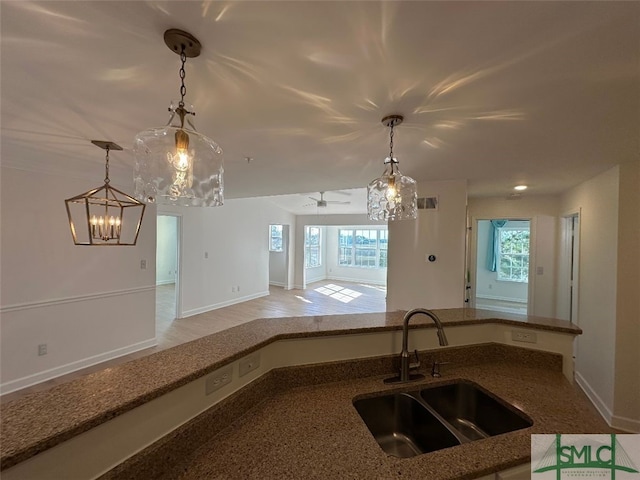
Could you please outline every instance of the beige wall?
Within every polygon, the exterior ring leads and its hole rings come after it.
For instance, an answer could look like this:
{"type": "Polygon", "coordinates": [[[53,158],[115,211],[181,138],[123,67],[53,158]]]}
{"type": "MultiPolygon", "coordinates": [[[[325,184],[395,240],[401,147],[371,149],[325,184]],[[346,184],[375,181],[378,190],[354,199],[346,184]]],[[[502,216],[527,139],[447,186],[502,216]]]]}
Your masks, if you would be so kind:
{"type": "Polygon", "coordinates": [[[620,164],[619,208],[618,217],[618,261],[617,268],[616,331],[614,409],[614,425],[630,430],[640,431],[640,259],[640,162],[620,164]]]}

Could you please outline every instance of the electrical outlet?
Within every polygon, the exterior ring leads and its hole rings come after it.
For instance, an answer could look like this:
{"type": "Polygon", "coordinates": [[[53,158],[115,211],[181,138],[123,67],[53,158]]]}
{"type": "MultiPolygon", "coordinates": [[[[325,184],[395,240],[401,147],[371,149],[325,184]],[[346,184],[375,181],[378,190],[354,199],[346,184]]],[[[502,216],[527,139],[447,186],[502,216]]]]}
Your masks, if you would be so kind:
{"type": "Polygon", "coordinates": [[[39,344],[38,347],[38,356],[42,356],[47,355],[47,344],[39,344]]]}
{"type": "Polygon", "coordinates": [[[260,367],[260,354],[261,353],[257,352],[244,358],[240,360],[239,365],[239,376],[241,377],[256,369],[260,367]]]}
{"type": "Polygon", "coordinates": [[[537,337],[536,333],[527,331],[517,330],[512,330],[511,335],[513,341],[529,343],[537,343],[537,337]]]}
{"type": "Polygon", "coordinates": [[[232,380],[233,366],[234,365],[230,365],[215,372],[208,377],[205,382],[205,394],[208,395],[221,388],[226,385],[230,384],[232,380]]]}
{"type": "Polygon", "coordinates": [[[237,292],[240,292],[240,286],[237,286],[236,289],[237,292]]]}
{"type": "Polygon", "coordinates": [[[204,258],[207,259],[209,258],[209,256],[208,252],[204,252],[204,258]]]}
{"type": "Polygon", "coordinates": [[[141,260],[140,263],[140,267],[143,271],[144,270],[148,267],[147,266],[146,260],[141,260]]]}

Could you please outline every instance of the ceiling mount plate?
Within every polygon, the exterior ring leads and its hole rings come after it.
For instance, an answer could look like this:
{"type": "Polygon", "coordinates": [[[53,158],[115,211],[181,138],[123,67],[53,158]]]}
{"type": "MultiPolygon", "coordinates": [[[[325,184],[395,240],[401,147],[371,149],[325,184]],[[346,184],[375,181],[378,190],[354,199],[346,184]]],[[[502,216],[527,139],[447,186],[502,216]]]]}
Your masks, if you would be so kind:
{"type": "Polygon", "coordinates": [[[389,127],[394,127],[401,124],[405,118],[401,115],[389,115],[385,117],[384,117],[381,122],[384,126],[389,127]]]}
{"type": "Polygon", "coordinates": [[[164,32],[164,40],[166,45],[175,53],[179,55],[184,47],[184,52],[186,56],[192,58],[200,55],[201,45],[199,41],[191,34],[185,31],[177,29],[170,29],[164,32]]]}
{"type": "Polygon", "coordinates": [[[92,140],[91,143],[105,150],[109,149],[110,150],[123,150],[123,148],[114,142],[97,140],[92,140]]]}

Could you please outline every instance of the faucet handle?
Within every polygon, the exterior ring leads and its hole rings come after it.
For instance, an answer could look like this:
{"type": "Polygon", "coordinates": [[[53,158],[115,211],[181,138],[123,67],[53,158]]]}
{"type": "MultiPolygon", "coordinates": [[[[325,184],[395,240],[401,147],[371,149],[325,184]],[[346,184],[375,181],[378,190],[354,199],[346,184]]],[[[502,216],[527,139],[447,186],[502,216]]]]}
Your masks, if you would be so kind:
{"type": "Polygon", "coordinates": [[[436,360],[432,363],[431,376],[435,378],[440,378],[441,376],[440,370],[440,366],[452,363],[450,362],[440,362],[436,360]]]}
{"type": "Polygon", "coordinates": [[[418,354],[417,349],[414,352],[415,357],[416,361],[415,363],[410,363],[409,368],[412,369],[416,369],[420,367],[421,365],[418,354]]]}

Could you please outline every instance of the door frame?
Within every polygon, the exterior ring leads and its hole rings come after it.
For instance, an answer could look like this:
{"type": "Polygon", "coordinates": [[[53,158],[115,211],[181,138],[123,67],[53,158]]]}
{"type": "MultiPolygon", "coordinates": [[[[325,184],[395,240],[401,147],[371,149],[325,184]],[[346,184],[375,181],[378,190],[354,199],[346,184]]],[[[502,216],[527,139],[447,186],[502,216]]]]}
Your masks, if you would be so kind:
{"type": "MultiPolygon", "coordinates": [[[[182,318],[182,230],[182,215],[177,213],[163,212],[158,212],[156,218],[161,216],[176,217],[176,270],[177,270],[175,278],[175,318],[177,319],[182,318]]],[[[157,231],[156,233],[156,256],[157,254],[157,231]]]]}
{"type": "Polygon", "coordinates": [[[469,284],[465,288],[468,292],[468,300],[465,304],[474,309],[476,305],[477,264],[478,232],[478,222],[500,219],[511,221],[529,221],[530,235],[529,264],[527,298],[527,314],[533,311],[533,300],[535,296],[535,280],[532,274],[532,268],[535,263],[535,248],[531,248],[535,245],[535,224],[534,217],[520,216],[506,216],[496,217],[497,216],[488,217],[484,216],[478,217],[473,216],[471,224],[471,247],[469,250],[469,264],[467,270],[469,273],[469,284]]]}

